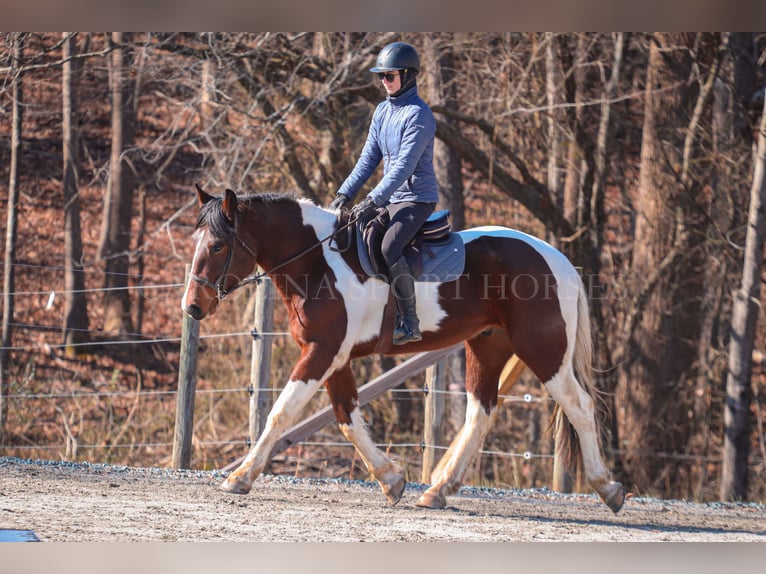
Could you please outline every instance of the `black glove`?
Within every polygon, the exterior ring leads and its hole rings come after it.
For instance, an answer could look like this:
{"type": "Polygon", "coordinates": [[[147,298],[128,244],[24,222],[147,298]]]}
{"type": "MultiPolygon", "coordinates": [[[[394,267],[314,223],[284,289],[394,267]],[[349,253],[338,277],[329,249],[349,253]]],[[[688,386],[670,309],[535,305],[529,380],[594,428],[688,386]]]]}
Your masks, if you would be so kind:
{"type": "Polygon", "coordinates": [[[374,215],[377,209],[376,205],[370,197],[367,197],[351,209],[351,216],[353,220],[367,221],[374,215]]]}
{"type": "Polygon", "coordinates": [[[332,202],[329,207],[331,209],[342,209],[346,204],[350,202],[350,200],[345,194],[337,193],[334,200],[332,202]]]}

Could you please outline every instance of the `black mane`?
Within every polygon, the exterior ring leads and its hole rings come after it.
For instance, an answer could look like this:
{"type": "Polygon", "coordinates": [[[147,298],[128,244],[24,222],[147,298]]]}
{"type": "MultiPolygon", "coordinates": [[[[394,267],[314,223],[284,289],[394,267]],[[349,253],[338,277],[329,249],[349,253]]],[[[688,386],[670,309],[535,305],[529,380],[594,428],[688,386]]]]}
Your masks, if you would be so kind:
{"type": "MultiPolygon", "coordinates": [[[[225,215],[222,208],[223,198],[217,196],[203,205],[197,220],[196,229],[207,225],[214,237],[229,243],[234,241],[235,230],[233,223],[225,215]]],[[[237,197],[238,204],[250,206],[261,204],[295,203],[298,197],[291,193],[264,192],[247,194],[237,197]]]]}

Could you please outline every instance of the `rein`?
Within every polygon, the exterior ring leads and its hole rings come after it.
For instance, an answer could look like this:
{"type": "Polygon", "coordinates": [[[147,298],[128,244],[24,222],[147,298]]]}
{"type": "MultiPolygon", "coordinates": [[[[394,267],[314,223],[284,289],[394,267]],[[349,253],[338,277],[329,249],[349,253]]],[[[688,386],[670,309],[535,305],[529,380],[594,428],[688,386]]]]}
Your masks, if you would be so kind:
{"type": "MultiPolygon", "coordinates": [[[[269,270],[247,276],[227,289],[224,284],[232,262],[234,249],[234,241],[227,245],[228,251],[226,260],[222,272],[214,283],[195,274],[190,274],[190,279],[204,286],[216,290],[216,296],[219,302],[226,298],[229,294],[242,287],[255,282],[259,282],[264,277],[292,263],[336,236],[356,222],[357,218],[349,220],[346,224],[335,230],[331,234],[316,242],[290,258],[269,270]]],[[[238,236],[239,214],[237,210],[234,225],[234,239],[239,242],[252,257],[256,259],[256,253],[238,236]]]]}

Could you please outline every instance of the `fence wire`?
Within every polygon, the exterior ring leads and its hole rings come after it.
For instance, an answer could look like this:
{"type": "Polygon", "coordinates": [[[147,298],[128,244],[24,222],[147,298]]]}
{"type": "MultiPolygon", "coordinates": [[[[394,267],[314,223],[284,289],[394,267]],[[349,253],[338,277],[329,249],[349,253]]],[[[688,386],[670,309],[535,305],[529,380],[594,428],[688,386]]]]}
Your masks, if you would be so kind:
{"type": "MultiPolygon", "coordinates": [[[[13,400],[94,399],[126,397],[164,397],[177,394],[176,390],[128,390],[118,391],[27,393],[11,393],[5,397],[13,400]]],[[[94,340],[72,344],[40,343],[25,345],[0,347],[4,351],[34,351],[42,348],[55,349],[78,347],[172,343],[181,343],[181,336],[156,336],[151,338],[138,333],[124,335],[131,339],[94,340]]],[[[48,307],[55,297],[68,294],[116,291],[175,289],[184,287],[184,283],[146,284],[144,276],[129,274],[118,274],[137,280],[138,284],[112,288],[94,288],[74,290],[58,289],[45,289],[13,292],[10,296],[48,296],[48,307]]],[[[721,457],[682,453],[624,451],[620,449],[611,449],[611,454],[660,458],[668,460],[688,461],[692,460],[700,463],[721,464],[721,457]]],[[[98,450],[160,448],[172,449],[173,442],[148,442],[121,444],[76,444],[76,450],[98,450]]],[[[199,335],[200,340],[242,337],[265,337],[288,336],[288,332],[280,331],[262,332],[247,331],[199,335]]],[[[553,458],[553,454],[525,451],[520,453],[481,449],[478,453],[482,455],[528,460],[553,458]]],[[[386,392],[393,394],[419,394],[436,393],[452,397],[465,396],[465,391],[404,387],[397,387],[386,392]]],[[[72,444],[22,445],[7,445],[0,445],[1,450],[34,451],[53,451],[68,452],[72,444]]],[[[441,452],[449,448],[442,445],[421,443],[391,443],[377,444],[379,448],[414,449],[421,453],[427,447],[441,452]]],[[[505,404],[522,403],[546,403],[553,400],[549,397],[536,397],[528,393],[521,395],[499,395],[505,404]]],[[[248,438],[243,440],[231,440],[195,441],[195,445],[202,447],[229,447],[244,446],[249,448],[252,441],[248,438]]],[[[243,393],[253,394],[254,389],[250,386],[225,389],[197,389],[195,394],[204,395],[243,393]]],[[[294,444],[307,447],[322,447],[353,448],[352,443],[327,441],[318,442],[306,440],[294,444]]],[[[34,329],[61,332],[61,326],[11,323],[12,327],[20,329],[34,329]]],[[[17,267],[63,271],[65,267],[14,263],[17,267]]],[[[763,467],[766,461],[751,456],[748,467],[763,467]]],[[[261,387],[259,391],[267,393],[281,392],[281,387],[261,387]]],[[[95,336],[108,334],[98,330],[81,330],[95,336]]],[[[101,270],[87,268],[88,272],[106,274],[101,270]]]]}
{"type": "MultiPolygon", "coordinates": [[[[83,393],[71,392],[10,394],[7,398],[19,400],[52,399],[71,399],[168,396],[177,394],[176,390],[152,390],[128,391],[100,391],[83,393]]],[[[622,449],[610,449],[612,454],[652,457],[669,460],[688,461],[692,460],[702,463],[721,464],[721,458],[704,455],[681,453],[627,451],[622,449]]],[[[150,442],[152,443],[105,444],[77,444],[76,449],[98,450],[156,448],[172,448],[173,442],[150,442]]],[[[538,453],[527,450],[522,452],[510,452],[482,449],[479,454],[484,455],[529,460],[554,458],[552,453],[538,453]]],[[[421,453],[426,447],[439,451],[445,451],[448,447],[443,445],[429,444],[422,441],[417,443],[411,442],[394,443],[390,442],[376,444],[380,449],[413,449],[421,453]]],[[[6,445],[0,445],[3,450],[15,450],[67,451],[68,444],[26,445],[6,445]]],[[[195,445],[202,447],[216,447],[237,446],[250,448],[252,441],[247,438],[238,440],[195,441],[195,445]]],[[[498,395],[504,399],[504,404],[517,403],[544,403],[553,401],[548,397],[533,397],[528,393],[524,395],[498,395]]],[[[195,394],[202,395],[227,394],[237,393],[252,394],[254,389],[250,386],[224,389],[197,389],[195,394]]],[[[354,448],[352,443],[344,441],[317,441],[305,440],[294,443],[298,446],[311,447],[341,447],[354,448]]],[[[393,394],[426,395],[426,390],[417,388],[396,388],[386,391],[393,394]]],[[[428,392],[454,396],[465,396],[465,391],[447,390],[429,390],[428,392]]],[[[760,468],[765,462],[754,456],[747,466],[760,468]]],[[[267,387],[260,387],[261,392],[280,392],[283,388],[267,387]]],[[[319,391],[326,393],[325,388],[319,391]]]]}

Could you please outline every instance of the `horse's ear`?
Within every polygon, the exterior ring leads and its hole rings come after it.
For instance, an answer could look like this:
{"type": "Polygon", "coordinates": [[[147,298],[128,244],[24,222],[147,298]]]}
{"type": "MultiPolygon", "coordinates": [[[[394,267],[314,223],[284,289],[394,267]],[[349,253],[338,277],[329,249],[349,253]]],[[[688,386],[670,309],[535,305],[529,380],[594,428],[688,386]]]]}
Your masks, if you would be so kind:
{"type": "Polygon", "coordinates": [[[235,214],[237,210],[237,198],[235,192],[227,188],[225,191],[224,198],[222,204],[222,209],[224,214],[231,222],[235,222],[235,214]]]}
{"type": "Polygon", "coordinates": [[[202,187],[197,183],[195,181],[195,186],[197,194],[199,206],[201,207],[214,198],[215,197],[204,191],[202,187]]]}

